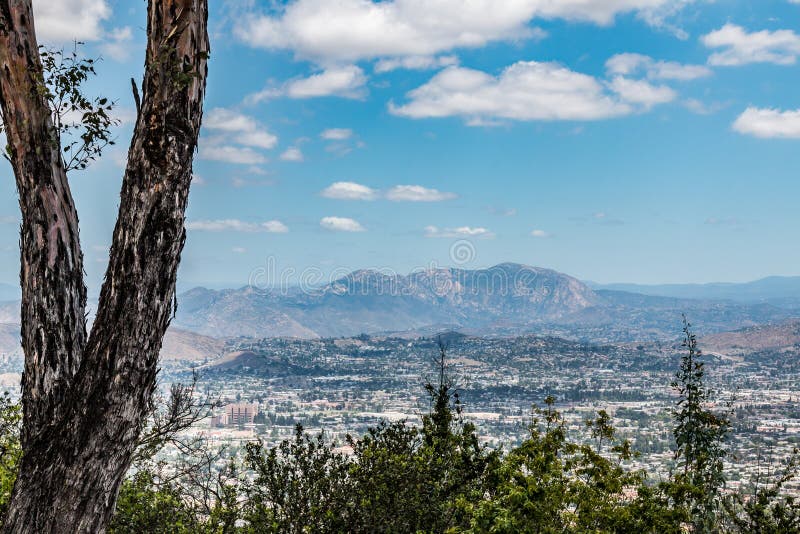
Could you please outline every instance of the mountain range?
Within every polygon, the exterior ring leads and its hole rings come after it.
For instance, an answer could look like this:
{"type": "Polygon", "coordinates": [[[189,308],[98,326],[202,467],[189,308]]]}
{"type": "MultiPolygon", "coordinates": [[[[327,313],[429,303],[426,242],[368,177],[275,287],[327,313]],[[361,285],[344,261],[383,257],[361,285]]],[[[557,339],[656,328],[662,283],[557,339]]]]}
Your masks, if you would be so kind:
{"type": "MultiPolygon", "coordinates": [[[[775,326],[775,339],[789,339],[793,326],[780,326],[800,316],[800,304],[792,306],[794,279],[773,278],[746,284],[716,284],[709,286],[593,286],[554,270],[511,263],[475,270],[448,268],[420,271],[405,275],[393,275],[371,270],[359,270],[314,289],[262,290],[250,286],[217,290],[198,287],[179,294],[177,313],[165,338],[161,358],[203,361],[220,356],[229,338],[291,337],[295,338],[348,337],[363,334],[390,334],[412,338],[451,330],[478,336],[508,336],[530,334],[552,335],[581,341],[616,342],[673,340],[680,335],[682,313],[687,315],[701,335],[709,335],[752,327],[775,326]],[[696,298],[692,298],[691,287],[699,287],[696,298]],[[670,296],[649,294],[655,292],[675,293],[670,296]]],[[[0,302],[0,355],[19,355],[19,300],[0,302]]],[[[722,348],[730,348],[752,334],[761,337],[772,330],[755,330],[733,335],[709,338],[722,348]]]]}
{"type": "Polygon", "coordinates": [[[285,337],[309,338],[354,336],[361,333],[418,332],[452,329],[476,335],[513,335],[525,333],[554,334],[572,338],[621,341],[672,338],[680,332],[681,314],[685,313],[705,332],[716,332],[781,321],[799,315],[795,308],[775,305],[762,300],[694,298],[651,295],[613,289],[593,288],[573,277],[548,269],[504,262],[486,269],[471,270],[452,268],[434,269],[403,275],[393,275],[371,270],[360,270],[312,290],[262,290],[251,287],[222,290],[195,288],[179,295],[174,326],[208,336],[285,337]]]}

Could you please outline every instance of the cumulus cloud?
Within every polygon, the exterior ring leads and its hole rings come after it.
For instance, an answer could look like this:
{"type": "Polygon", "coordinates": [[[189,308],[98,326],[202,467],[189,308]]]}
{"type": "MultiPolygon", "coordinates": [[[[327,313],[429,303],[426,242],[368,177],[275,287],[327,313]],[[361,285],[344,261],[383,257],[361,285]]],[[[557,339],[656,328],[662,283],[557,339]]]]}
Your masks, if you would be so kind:
{"type": "Polygon", "coordinates": [[[250,148],[225,145],[216,145],[206,142],[200,145],[199,157],[207,160],[238,164],[251,165],[264,164],[267,160],[263,155],[250,148]]]}
{"type": "Polygon", "coordinates": [[[771,63],[781,65],[794,65],[800,52],[800,35],[791,30],[785,30],[748,32],[744,27],[729,23],[720,28],[700,38],[707,48],[722,49],[712,54],[708,60],[709,64],[720,66],[738,66],[753,63],[771,63]]]}
{"type": "Polygon", "coordinates": [[[289,147],[280,155],[280,159],[284,161],[297,162],[303,162],[304,158],[302,151],[297,147],[289,147]]]}
{"type": "Polygon", "coordinates": [[[289,230],[287,226],[278,220],[272,220],[259,223],[252,223],[243,221],[236,219],[223,219],[219,220],[204,220],[192,221],[185,223],[188,230],[217,232],[222,231],[231,231],[253,233],[261,232],[272,233],[287,233],[289,230]]]}
{"type": "Polygon", "coordinates": [[[126,26],[121,28],[115,28],[109,32],[100,48],[103,54],[117,61],[125,61],[130,57],[131,45],[130,41],[133,39],[132,27],[126,26]]]}
{"type": "Polygon", "coordinates": [[[398,185],[393,187],[386,192],[386,199],[393,201],[426,202],[435,202],[453,199],[458,196],[454,193],[440,191],[436,189],[428,188],[418,185],[398,185]]]}
{"type": "Polygon", "coordinates": [[[784,111],[776,109],[768,109],[749,107],[733,122],[733,129],[740,133],[762,138],[800,138],[800,109],[784,111]]]}
{"type": "Polygon", "coordinates": [[[375,200],[379,193],[374,189],[358,183],[341,181],[334,183],[322,191],[321,195],[326,198],[344,200],[375,200]]]}
{"type": "Polygon", "coordinates": [[[103,33],[102,22],[110,17],[112,12],[106,0],[49,0],[51,1],[33,1],[33,8],[37,37],[41,42],[67,42],[75,40],[86,41],[92,41],[102,39],[103,33]]]}
{"type": "Polygon", "coordinates": [[[363,99],[367,93],[366,86],[367,79],[362,69],[355,65],[347,65],[327,68],[304,78],[300,78],[288,81],[279,89],[268,89],[247,98],[248,102],[257,102],[270,98],[283,96],[295,99],[302,99],[333,96],[351,99],[363,99]]]}
{"type": "Polygon", "coordinates": [[[344,200],[361,200],[370,201],[382,198],[396,202],[438,202],[457,198],[457,194],[417,185],[400,185],[394,186],[383,192],[358,183],[350,182],[335,182],[321,192],[322,197],[344,200]]]}
{"type": "Polygon", "coordinates": [[[222,108],[214,108],[205,116],[203,126],[207,129],[232,134],[235,142],[242,145],[256,148],[271,149],[278,143],[278,137],[270,133],[253,118],[238,112],[222,108]]]}
{"type": "Polygon", "coordinates": [[[320,222],[320,226],[325,229],[332,231],[345,232],[362,232],[366,229],[358,222],[351,218],[331,216],[321,218],[320,222]]]}
{"type": "Polygon", "coordinates": [[[432,238],[479,238],[490,239],[495,237],[494,233],[486,228],[482,227],[476,227],[464,226],[452,228],[440,228],[432,225],[425,228],[425,237],[432,238]]]}
{"type": "Polygon", "coordinates": [[[353,99],[363,99],[367,94],[366,84],[367,78],[362,69],[355,65],[338,65],[329,67],[303,78],[298,78],[288,81],[277,87],[268,87],[258,92],[250,94],[245,97],[245,103],[252,105],[268,100],[281,97],[286,97],[294,99],[302,99],[332,96],[353,99]]]}
{"type": "Polygon", "coordinates": [[[709,76],[713,73],[708,67],[701,65],[682,64],[677,62],[657,60],[645,55],[633,53],[616,54],[606,61],[606,70],[613,75],[631,76],[641,74],[652,80],[665,80],[686,81],[709,76]]]}
{"type": "Polygon", "coordinates": [[[607,93],[601,83],[593,77],[573,71],[556,63],[525,62],[521,61],[506,68],[496,77],[481,71],[459,67],[451,67],[435,75],[430,81],[408,93],[408,102],[399,106],[390,103],[390,112],[397,115],[414,118],[460,116],[469,120],[471,124],[482,124],[481,120],[502,119],[525,120],[593,120],[623,115],[633,112],[633,107],[607,93]]]}
{"type": "Polygon", "coordinates": [[[399,69],[416,70],[428,70],[457,65],[459,62],[457,57],[453,55],[447,55],[443,56],[413,56],[383,59],[375,63],[374,70],[377,73],[384,73],[399,69]]]}
{"type": "Polygon", "coordinates": [[[212,136],[203,140],[200,146],[199,156],[204,159],[237,164],[252,165],[262,164],[267,161],[266,157],[255,149],[271,149],[277,144],[278,140],[277,136],[273,135],[254,118],[236,111],[223,108],[214,108],[209,111],[204,118],[203,126],[206,131],[212,132],[212,136]]]}
{"type": "Polygon", "coordinates": [[[539,229],[533,229],[530,234],[532,237],[545,239],[548,238],[552,237],[552,234],[543,230],[539,229]]]}
{"type": "Polygon", "coordinates": [[[495,0],[388,0],[377,2],[369,0],[294,0],[276,13],[253,13],[243,18],[234,30],[239,39],[254,47],[292,50],[298,57],[324,64],[332,62],[353,62],[368,59],[392,57],[431,56],[454,49],[481,47],[493,41],[513,41],[541,36],[541,31],[531,28],[529,23],[535,18],[586,21],[607,26],[619,13],[636,12],[647,22],[658,25],[690,0],[522,0],[499,2],[495,0]]]}
{"type": "Polygon", "coordinates": [[[349,139],[353,135],[353,131],[351,129],[339,128],[331,128],[323,131],[320,135],[321,138],[327,140],[333,140],[340,141],[349,139]]]}
{"type": "Polygon", "coordinates": [[[354,99],[363,98],[365,93],[364,88],[366,78],[361,68],[354,65],[330,68],[308,77],[292,81],[287,84],[285,92],[288,97],[297,99],[327,96],[337,96],[354,99]]]}
{"type": "Polygon", "coordinates": [[[677,97],[677,93],[669,87],[663,86],[655,86],[644,80],[635,80],[616,75],[612,80],[609,85],[611,89],[621,97],[624,101],[641,105],[645,109],[649,109],[655,105],[670,102],[677,97]]]}

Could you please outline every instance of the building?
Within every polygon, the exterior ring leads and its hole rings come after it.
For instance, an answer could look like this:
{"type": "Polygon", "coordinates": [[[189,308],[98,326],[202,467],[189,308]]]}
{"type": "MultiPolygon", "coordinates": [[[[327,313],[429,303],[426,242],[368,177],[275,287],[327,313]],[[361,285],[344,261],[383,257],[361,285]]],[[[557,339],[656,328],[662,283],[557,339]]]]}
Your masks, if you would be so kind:
{"type": "Polygon", "coordinates": [[[223,409],[223,413],[212,417],[211,425],[216,427],[219,426],[237,426],[253,424],[254,419],[259,412],[259,406],[255,403],[234,403],[226,405],[223,409]]]}

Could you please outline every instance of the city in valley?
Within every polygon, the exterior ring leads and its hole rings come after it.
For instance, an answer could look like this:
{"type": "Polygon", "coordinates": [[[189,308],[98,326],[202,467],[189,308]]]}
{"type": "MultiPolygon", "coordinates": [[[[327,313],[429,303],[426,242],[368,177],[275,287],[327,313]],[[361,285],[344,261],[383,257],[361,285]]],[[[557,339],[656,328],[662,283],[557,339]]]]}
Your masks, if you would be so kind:
{"type": "MultiPolygon", "coordinates": [[[[430,411],[430,399],[424,385],[436,381],[437,358],[444,347],[447,373],[456,386],[464,420],[475,422],[481,441],[492,447],[512,448],[526,438],[536,408],[552,395],[575,440],[586,439],[585,423],[603,409],[611,415],[619,439],[629,439],[637,456],[630,463],[660,477],[670,469],[675,444],[672,432],[676,393],[672,385],[685,347],[681,344],[682,313],[694,320],[714,409],[730,415],[732,428],[728,442],[729,487],[734,488],[784,464],[800,441],[800,319],[800,284],[796,278],[781,279],[779,288],[763,289],[764,281],[724,288],[729,294],[720,296],[715,285],[690,288],[699,298],[648,293],[687,292],[687,288],[594,288],[562,273],[528,266],[505,264],[483,270],[446,269],[394,277],[362,270],[310,291],[258,290],[252,287],[218,291],[194,289],[180,296],[175,328],[168,331],[161,354],[159,385],[165,396],[172,383],[192,384],[196,398],[212,406],[206,416],[183,433],[221,452],[217,462],[220,468],[248,442],[259,440],[271,447],[292,436],[297,425],[332,442],[346,452],[346,435],[359,436],[383,420],[419,425],[421,414],[430,411]],[[372,328],[398,325],[395,332],[347,334],[366,325],[356,319],[370,312],[384,322],[372,328]],[[275,328],[291,328],[312,333],[309,339],[272,335],[275,328]],[[310,328],[319,323],[338,335],[320,336],[310,328]],[[414,324],[432,317],[451,327],[414,324]],[[281,313],[285,321],[273,321],[281,313]]],[[[22,364],[19,352],[9,345],[2,363],[6,385],[17,385],[22,364]]],[[[168,446],[161,454],[173,459],[181,453],[168,446]]],[[[13,340],[18,325],[6,324],[7,337],[13,340]]]]}

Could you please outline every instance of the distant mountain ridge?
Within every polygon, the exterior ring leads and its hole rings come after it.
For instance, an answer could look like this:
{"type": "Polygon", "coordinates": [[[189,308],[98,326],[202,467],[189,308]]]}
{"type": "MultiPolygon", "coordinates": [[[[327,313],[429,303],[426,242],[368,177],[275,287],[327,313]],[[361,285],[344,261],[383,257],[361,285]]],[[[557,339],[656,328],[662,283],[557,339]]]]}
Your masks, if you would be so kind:
{"type": "Polygon", "coordinates": [[[647,285],[624,283],[608,284],[586,283],[593,289],[622,291],[654,296],[701,299],[727,300],[750,303],[763,302],[781,306],[800,308],[800,276],[772,276],[749,282],[741,283],[674,284],[647,285]]]}
{"type": "Polygon", "coordinates": [[[284,292],[246,288],[218,291],[196,288],[180,295],[176,325],[208,335],[271,337],[323,337],[356,335],[363,332],[409,330],[434,324],[485,325],[510,316],[553,320],[597,304],[599,300],[593,291],[576,279],[552,270],[507,263],[486,269],[470,270],[450,268],[421,271],[406,275],[394,275],[368,270],[356,271],[329,284],[304,292],[296,289],[284,292]]]}
{"type": "Polygon", "coordinates": [[[286,337],[304,338],[353,336],[363,333],[426,331],[435,325],[444,325],[477,335],[494,334],[503,335],[533,332],[554,334],[577,338],[626,339],[673,337],[684,311],[709,332],[727,330],[786,319],[792,316],[791,311],[766,304],[655,296],[612,290],[595,290],[573,277],[548,269],[511,263],[503,263],[486,269],[470,270],[453,268],[433,269],[398,275],[369,270],[359,270],[323,286],[304,292],[297,288],[287,291],[261,290],[251,287],[218,291],[196,288],[181,294],[174,325],[209,336],[286,337]]]}

